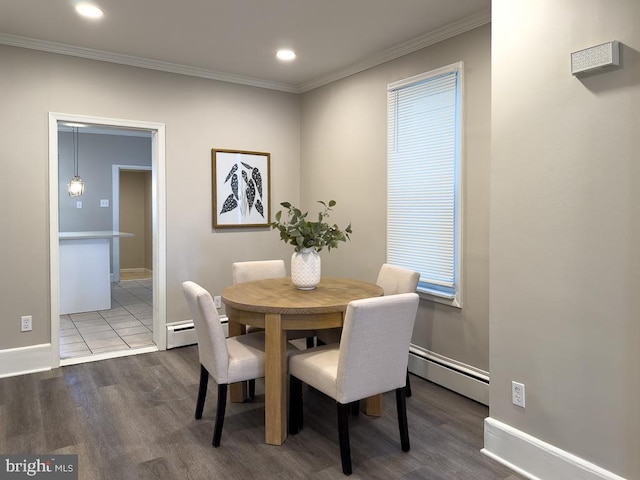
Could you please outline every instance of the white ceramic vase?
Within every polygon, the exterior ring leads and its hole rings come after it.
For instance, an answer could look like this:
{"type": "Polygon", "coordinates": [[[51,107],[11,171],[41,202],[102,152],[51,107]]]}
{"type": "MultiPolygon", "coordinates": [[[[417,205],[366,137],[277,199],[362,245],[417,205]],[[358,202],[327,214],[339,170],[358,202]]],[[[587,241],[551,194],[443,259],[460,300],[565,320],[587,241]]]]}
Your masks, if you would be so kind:
{"type": "Polygon", "coordinates": [[[293,252],[291,260],[291,276],[292,284],[297,288],[301,290],[309,290],[313,289],[319,284],[321,277],[321,258],[315,248],[306,248],[298,252],[293,252]]]}

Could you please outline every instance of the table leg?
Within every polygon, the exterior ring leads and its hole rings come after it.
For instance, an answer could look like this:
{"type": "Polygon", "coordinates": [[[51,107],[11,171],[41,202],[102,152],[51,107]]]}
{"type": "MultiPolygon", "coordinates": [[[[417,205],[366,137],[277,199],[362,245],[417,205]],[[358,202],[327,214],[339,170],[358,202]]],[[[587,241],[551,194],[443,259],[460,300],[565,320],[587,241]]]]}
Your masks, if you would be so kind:
{"type": "Polygon", "coordinates": [[[379,394],[366,399],[365,413],[370,416],[376,416],[378,417],[382,415],[382,396],[383,395],[379,394]]]}
{"type": "MultiPolygon", "coordinates": [[[[248,395],[246,382],[238,382],[230,385],[230,398],[231,402],[241,403],[248,399],[248,395]]],[[[235,321],[232,321],[232,317],[229,311],[228,313],[229,319],[228,325],[229,331],[229,337],[241,335],[245,333],[245,326],[235,321]]]]}
{"type": "Polygon", "coordinates": [[[280,314],[265,314],[265,428],[266,444],[281,445],[287,437],[287,427],[286,371],[286,333],[282,328],[282,319],[280,314]]]}

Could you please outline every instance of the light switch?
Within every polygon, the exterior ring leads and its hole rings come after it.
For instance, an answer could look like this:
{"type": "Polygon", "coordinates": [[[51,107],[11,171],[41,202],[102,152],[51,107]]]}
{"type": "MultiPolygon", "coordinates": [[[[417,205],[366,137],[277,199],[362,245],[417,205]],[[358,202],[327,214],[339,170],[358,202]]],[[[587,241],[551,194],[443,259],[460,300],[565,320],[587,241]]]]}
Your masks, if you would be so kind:
{"type": "Polygon", "coordinates": [[[100,202],[100,207],[109,207],[109,200],[107,199],[101,199],[100,202]]]}
{"type": "Polygon", "coordinates": [[[77,209],[81,209],[82,207],[82,201],[80,200],[79,199],[76,203],[76,205],[77,209]]]}

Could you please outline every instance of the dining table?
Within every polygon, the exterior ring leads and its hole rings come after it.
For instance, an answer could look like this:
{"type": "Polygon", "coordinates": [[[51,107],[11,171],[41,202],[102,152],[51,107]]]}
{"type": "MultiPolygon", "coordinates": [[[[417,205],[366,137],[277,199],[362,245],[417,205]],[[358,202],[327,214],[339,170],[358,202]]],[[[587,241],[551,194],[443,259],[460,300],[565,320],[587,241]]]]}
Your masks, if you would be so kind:
{"type": "MultiPolygon", "coordinates": [[[[221,296],[229,322],[229,336],[245,334],[247,325],[264,328],[265,332],[265,439],[267,444],[281,445],[287,438],[287,330],[309,330],[311,335],[313,330],[342,327],[348,303],[354,300],[382,296],[384,292],[382,288],[374,284],[354,279],[327,277],[322,277],[320,283],[312,290],[298,290],[288,277],[238,283],[222,290],[221,296]]],[[[246,387],[244,383],[231,384],[230,398],[233,403],[246,400],[246,387]]],[[[367,400],[365,412],[370,415],[381,415],[381,395],[367,400]]]]}

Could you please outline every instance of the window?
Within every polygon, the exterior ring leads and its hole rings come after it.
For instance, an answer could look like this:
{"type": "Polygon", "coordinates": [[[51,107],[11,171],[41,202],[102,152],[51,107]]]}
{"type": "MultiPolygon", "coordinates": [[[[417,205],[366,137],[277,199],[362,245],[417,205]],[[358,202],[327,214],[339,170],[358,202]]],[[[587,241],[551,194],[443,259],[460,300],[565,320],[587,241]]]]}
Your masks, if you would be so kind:
{"type": "Polygon", "coordinates": [[[461,307],[461,177],[463,62],[455,64],[393,83],[388,85],[387,260],[391,264],[410,268],[420,272],[418,292],[435,301],[461,307]]]}

